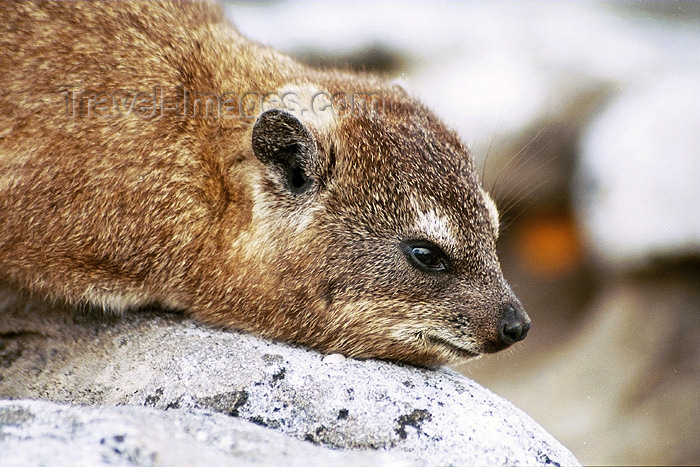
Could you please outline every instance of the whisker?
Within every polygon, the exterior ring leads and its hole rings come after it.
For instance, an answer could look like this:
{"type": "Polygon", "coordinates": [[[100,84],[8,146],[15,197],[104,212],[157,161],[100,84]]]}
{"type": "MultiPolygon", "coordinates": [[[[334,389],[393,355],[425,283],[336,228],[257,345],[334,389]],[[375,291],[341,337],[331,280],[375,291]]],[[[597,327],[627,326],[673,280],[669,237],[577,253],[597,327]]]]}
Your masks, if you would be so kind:
{"type": "Polygon", "coordinates": [[[510,112],[508,116],[504,116],[503,113],[505,109],[505,100],[499,111],[500,116],[497,124],[492,134],[488,145],[486,151],[482,168],[481,180],[485,182],[486,169],[489,156],[493,148],[493,144],[503,125],[506,120],[506,118],[510,116],[510,112]]]}
{"type": "MultiPolygon", "coordinates": [[[[525,212],[529,209],[534,202],[530,201],[512,218],[508,219],[501,227],[501,231],[505,231],[525,212]]],[[[523,195],[523,198],[527,197],[534,192],[546,184],[550,180],[543,180],[538,184],[534,186],[523,195]]],[[[500,215],[505,218],[519,203],[517,202],[512,202],[500,215]]]]}
{"type": "MultiPolygon", "coordinates": [[[[520,187],[516,184],[514,184],[504,193],[498,193],[497,197],[499,200],[514,199],[517,201],[523,197],[522,192],[529,187],[534,180],[529,182],[524,187],[520,187]],[[514,190],[519,190],[514,194],[514,190]]],[[[551,143],[547,143],[537,151],[532,153],[522,160],[522,162],[515,169],[521,169],[528,165],[532,160],[537,158],[551,143]]],[[[547,160],[541,162],[536,168],[537,171],[540,171],[546,167],[556,159],[559,155],[555,154],[547,160]]]]}
{"type": "MultiPolygon", "coordinates": [[[[494,180],[490,192],[497,198],[501,198],[501,194],[496,191],[499,182],[504,173],[506,173],[520,157],[524,153],[529,149],[536,140],[540,137],[544,130],[548,128],[549,124],[546,124],[519,150],[506,162],[497,175],[494,180]]],[[[518,162],[522,165],[521,166],[529,161],[533,157],[539,153],[535,153],[534,155],[530,155],[527,159],[518,162]]]]}

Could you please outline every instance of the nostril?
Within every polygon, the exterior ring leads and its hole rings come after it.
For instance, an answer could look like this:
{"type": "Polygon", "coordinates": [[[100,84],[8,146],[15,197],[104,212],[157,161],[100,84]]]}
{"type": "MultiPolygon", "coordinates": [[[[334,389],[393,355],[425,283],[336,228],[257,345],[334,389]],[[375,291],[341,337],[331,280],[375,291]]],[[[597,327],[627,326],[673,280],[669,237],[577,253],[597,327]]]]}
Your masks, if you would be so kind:
{"type": "Polygon", "coordinates": [[[500,330],[500,336],[503,341],[508,344],[512,344],[523,339],[526,333],[524,330],[522,325],[518,323],[501,323],[500,330]]]}
{"type": "Polygon", "coordinates": [[[530,321],[526,314],[522,311],[518,312],[513,306],[508,305],[498,328],[500,338],[505,343],[509,345],[524,339],[526,336],[530,328],[530,321]]]}

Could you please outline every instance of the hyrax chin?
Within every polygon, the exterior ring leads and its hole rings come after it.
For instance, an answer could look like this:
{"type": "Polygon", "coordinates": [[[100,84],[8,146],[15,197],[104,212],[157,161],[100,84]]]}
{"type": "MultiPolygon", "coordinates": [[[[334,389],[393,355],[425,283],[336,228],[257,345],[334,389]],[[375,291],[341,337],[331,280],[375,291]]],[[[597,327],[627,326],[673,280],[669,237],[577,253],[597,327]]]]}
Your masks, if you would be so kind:
{"type": "Polygon", "coordinates": [[[499,221],[494,203],[480,187],[468,151],[458,137],[426,108],[399,88],[373,77],[310,69],[273,50],[245,40],[224,18],[218,6],[207,3],[97,3],[1,2],[0,47],[0,277],[18,287],[74,303],[88,303],[119,311],[155,302],[185,310],[202,321],[360,358],[374,357],[434,366],[502,349],[525,337],[531,322],[502,276],[495,250],[499,221]]]}

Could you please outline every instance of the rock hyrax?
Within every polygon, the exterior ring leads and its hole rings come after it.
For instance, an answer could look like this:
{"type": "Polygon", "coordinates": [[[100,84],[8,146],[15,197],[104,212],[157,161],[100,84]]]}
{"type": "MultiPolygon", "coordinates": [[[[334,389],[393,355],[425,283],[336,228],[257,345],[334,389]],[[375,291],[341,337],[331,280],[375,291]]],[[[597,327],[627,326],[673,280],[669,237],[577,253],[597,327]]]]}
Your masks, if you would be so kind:
{"type": "Polygon", "coordinates": [[[431,111],[400,88],[378,78],[341,71],[311,69],[278,52],[245,39],[226,19],[219,6],[211,3],[109,2],[0,2],[0,278],[16,287],[68,302],[121,310],[157,303],[185,311],[202,321],[360,358],[375,357],[433,366],[503,349],[527,335],[529,319],[503,277],[495,251],[499,222],[495,204],[480,186],[467,147],[431,111]]]}

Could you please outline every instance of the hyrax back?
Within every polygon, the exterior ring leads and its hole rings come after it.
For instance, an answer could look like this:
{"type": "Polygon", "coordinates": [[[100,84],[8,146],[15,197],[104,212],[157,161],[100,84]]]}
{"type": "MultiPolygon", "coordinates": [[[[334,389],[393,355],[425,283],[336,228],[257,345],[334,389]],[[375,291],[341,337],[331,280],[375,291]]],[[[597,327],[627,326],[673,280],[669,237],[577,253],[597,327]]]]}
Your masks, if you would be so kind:
{"type": "Polygon", "coordinates": [[[503,278],[495,251],[499,220],[494,204],[479,185],[467,150],[456,134],[404,91],[373,77],[309,69],[274,51],[246,40],[225,20],[216,4],[183,2],[95,3],[1,2],[0,53],[0,276],[17,286],[55,298],[117,310],[156,303],[185,310],[203,321],[358,357],[378,357],[431,366],[499,350],[526,336],[530,321],[503,278]]]}

